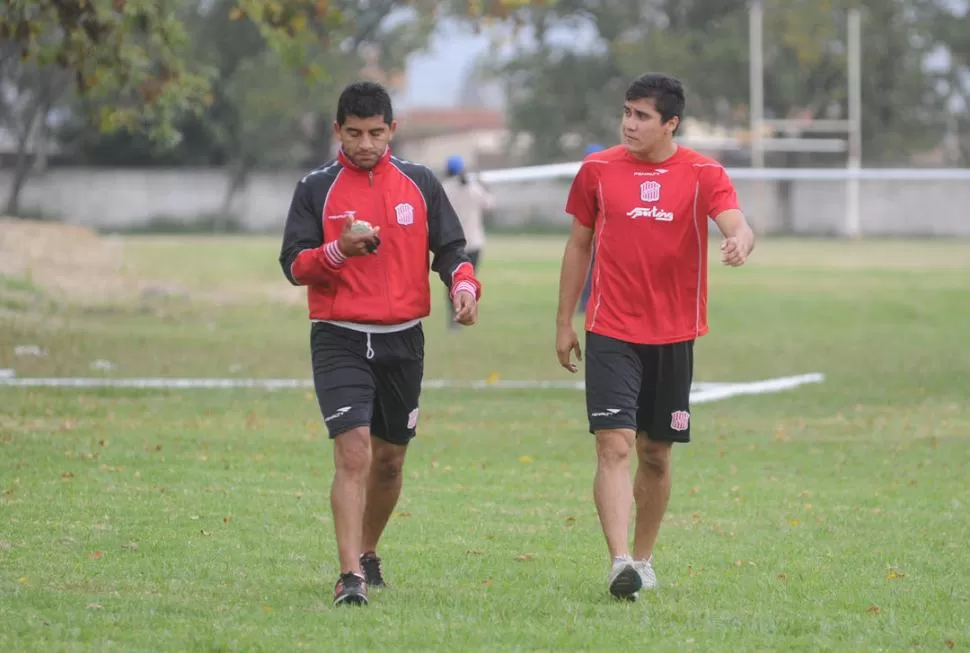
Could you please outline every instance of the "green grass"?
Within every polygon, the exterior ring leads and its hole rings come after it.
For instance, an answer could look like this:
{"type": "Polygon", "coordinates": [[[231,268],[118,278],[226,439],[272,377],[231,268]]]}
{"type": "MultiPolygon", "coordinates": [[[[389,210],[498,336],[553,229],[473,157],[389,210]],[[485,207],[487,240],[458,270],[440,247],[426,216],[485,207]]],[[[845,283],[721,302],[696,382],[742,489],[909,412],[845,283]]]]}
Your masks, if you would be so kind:
{"type": "MultiPolygon", "coordinates": [[[[970,242],[764,241],[746,269],[711,268],[711,333],[696,348],[699,381],[742,381],[809,372],[825,372],[826,382],[783,393],[696,405],[693,443],[675,450],[675,487],[655,558],[662,589],[634,604],[614,604],[605,594],[606,554],[590,493],[594,459],[580,393],[568,391],[425,391],[420,434],[409,453],[404,494],[381,547],[392,590],[374,594],[367,610],[334,610],[329,605],[336,569],[328,493],[332,454],[313,396],[305,391],[169,391],[0,389],[0,651],[9,651],[558,650],[782,651],[966,650],[970,643],[970,495],[967,491],[970,432],[967,371],[970,367],[970,242]]],[[[183,289],[186,297],[121,299],[102,306],[58,306],[28,302],[0,309],[0,368],[15,367],[19,376],[50,375],[308,377],[306,310],[278,272],[275,238],[128,238],[126,273],[183,289]],[[14,346],[41,345],[47,357],[14,357],[14,346]],[[99,358],[118,366],[109,374],[88,369],[99,358]]],[[[553,353],[553,320],[561,238],[492,239],[484,261],[485,294],[480,325],[459,334],[445,332],[438,296],[427,324],[427,378],[565,379],[553,353]]]]}

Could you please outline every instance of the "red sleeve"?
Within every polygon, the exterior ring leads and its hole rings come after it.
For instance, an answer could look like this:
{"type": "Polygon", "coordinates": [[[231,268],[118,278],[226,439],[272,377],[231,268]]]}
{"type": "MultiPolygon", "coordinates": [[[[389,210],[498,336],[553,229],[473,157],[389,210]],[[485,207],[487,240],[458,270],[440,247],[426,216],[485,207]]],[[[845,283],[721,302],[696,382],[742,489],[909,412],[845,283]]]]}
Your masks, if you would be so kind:
{"type": "Polygon", "coordinates": [[[474,273],[474,268],[470,262],[466,261],[459,264],[452,274],[452,284],[450,290],[450,295],[453,299],[458,292],[463,291],[469,292],[475,297],[478,302],[481,298],[481,285],[474,273]]]}
{"type": "Polygon", "coordinates": [[[725,211],[735,209],[740,211],[740,204],[733,184],[725,169],[719,165],[709,165],[702,168],[701,181],[701,192],[706,208],[706,215],[713,219],[725,211]]]}
{"type": "Polygon", "coordinates": [[[298,254],[291,267],[291,277],[300,285],[325,285],[332,281],[347,261],[347,257],[340,251],[338,241],[331,241],[320,247],[303,250],[298,254]]]}
{"type": "Polygon", "coordinates": [[[593,228],[598,211],[597,193],[599,184],[593,165],[584,162],[572,183],[567,200],[565,211],[574,217],[583,225],[589,228],[593,228]]]}

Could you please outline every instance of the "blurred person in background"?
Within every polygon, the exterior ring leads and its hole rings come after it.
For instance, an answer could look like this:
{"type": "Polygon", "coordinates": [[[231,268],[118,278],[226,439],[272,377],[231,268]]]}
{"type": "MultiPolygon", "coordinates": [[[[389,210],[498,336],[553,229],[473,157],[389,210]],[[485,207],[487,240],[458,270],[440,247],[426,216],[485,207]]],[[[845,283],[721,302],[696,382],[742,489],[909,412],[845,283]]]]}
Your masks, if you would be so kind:
{"type": "MultiPolygon", "coordinates": [[[[462,225],[466,240],[466,253],[477,273],[485,244],[484,212],[493,209],[495,205],[494,197],[475,176],[468,174],[462,156],[452,155],[446,160],[445,175],[442,186],[462,225]]],[[[450,319],[447,326],[451,329],[460,329],[461,325],[457,321],[450,319]]]]}
{"type": "Polygon", "coordinates": [[[574,178],[565,209],[574,219],[562,261],[556,331],[556,351],[561,366],[574,373],[578,370],[570,355],[583,356],[572,320],[595,245],[590,306],[585,319],[585,391],[589,430],[595,437],[597,465],[593,486],[594,498],[612,564],[606,580],[610,594],[619,599],[636,600],[639,590],[657,587],[652,555],[671,490],[671,456],[673,443],[690,443],[690,406],[695,340],[707,333],[707,268],[708,218],[712,218],[723,235],[720,250],[722,264],[734,267],[743,265],[754,246],[754,238],[727,172],[719,163],[674,142],[686,104],[683,86],[677,79],[661,74],[645,74],[630,83],[622,106],[621,145],[588,155],[574,178]],[[629,544],[629,520],[632,503],[636,508],[632,556],[629,544]],[[630,456],[635,448],[638,463],[633,483],[630,477],[630,456]]]}
{"type": "Polygon", "coordinates": [[[389,144],[396,128],[390,96],[380,84],[361,82],[346,86],[339,98],[333,130],[341,145],[337,158],[306,174],[297,184],[285,224],[279,262],[286,277],[294,285],[307,286],[312,370],[319,407],[333,444],[334,469],[330,498],[340,566],[333,598],[334,605],[367,605],[367,589],[387,586],[377,545],[402,490],[402,471],[408,444],[416,436],[424,365],[424,336],[421,320],[430,314],[429,248],[433,255],[431,266],[450,293],[454,319],[465,326],[475,323],[481,288],[465,250],[465,239],[460,222],[434,173],[427,167],[392,157],[389,144]]]}

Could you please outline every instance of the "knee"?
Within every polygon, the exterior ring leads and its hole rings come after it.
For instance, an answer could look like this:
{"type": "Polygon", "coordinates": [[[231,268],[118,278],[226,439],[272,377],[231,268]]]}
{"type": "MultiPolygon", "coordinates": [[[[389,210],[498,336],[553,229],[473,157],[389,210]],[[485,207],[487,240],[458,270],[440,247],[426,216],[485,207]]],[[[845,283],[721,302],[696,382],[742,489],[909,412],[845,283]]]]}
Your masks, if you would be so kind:
{"type": "Polygon", "coordinates": [[[377,478],[381,481],[387,483],[397,482],[401,478],[404,461],[404,448],[400,447],[401,451],[396,450],[375,452],[373,460],[373,467],[377,478]]]}
{"type": "Polygon", "coordinates": [[[596,433],[596,445],[598,464],[602,467],[619,467],[629,464],[633,434],[624,430],[612,430],[608,431],[601,431],[596,433]]]}
{"type": "Polygon", "coordinates": [[[670,461],[672,448],[670,443],[653,441],[641,434],[637,439],[637,452],[640,465],[647,473],[657,476],[663,476],[669,473],[670,467],[670,461]]]}
{"type": "Polygon", "coordinates": [[[335,437],[334,459],[336,469],[343,473],[353,475],[366,475],[370,467],[372,454],[368,429],[364,428],[355,428],[342,433],[335,437]]]}

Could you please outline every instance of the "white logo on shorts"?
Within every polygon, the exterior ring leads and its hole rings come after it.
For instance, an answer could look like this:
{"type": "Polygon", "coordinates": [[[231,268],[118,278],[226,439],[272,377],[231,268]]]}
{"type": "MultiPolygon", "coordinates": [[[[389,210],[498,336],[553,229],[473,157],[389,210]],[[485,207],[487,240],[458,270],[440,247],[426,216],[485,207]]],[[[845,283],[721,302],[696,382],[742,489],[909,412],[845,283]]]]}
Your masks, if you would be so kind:
{"type": "Polygon", "coordinates": [[[671,429],[677,431],[684,431],[688,429],[690,416],[689,412],[685,411],[674,411],[672,414],[671,425],[671,429]]]}
{"type": "Polygon", "coordinates": [[[610,417],[615,415],[619,413],[621,409],[611,408],[603,411],[591,413],[591,417],[610,417]]]}
{"type": "Polygon", "coordinates": [[[408,420],[407,428],[412,429],[416,428],[418,421],[419,410],[420,409],[416,408],[409,413],[408,420]]]}
{"type": "Polygon", "coordinates": [[[343,406],[345,407],[338,408],[335,413],[331,415],[324,418],[324,421],[327,422],[340,417],[350,411],[353,408],[350,406],[343,406]]]}

